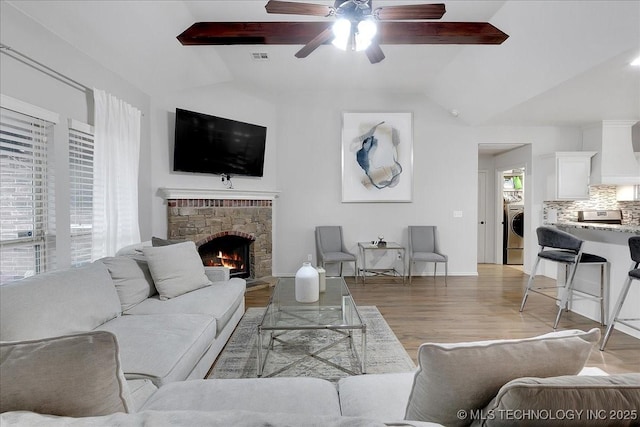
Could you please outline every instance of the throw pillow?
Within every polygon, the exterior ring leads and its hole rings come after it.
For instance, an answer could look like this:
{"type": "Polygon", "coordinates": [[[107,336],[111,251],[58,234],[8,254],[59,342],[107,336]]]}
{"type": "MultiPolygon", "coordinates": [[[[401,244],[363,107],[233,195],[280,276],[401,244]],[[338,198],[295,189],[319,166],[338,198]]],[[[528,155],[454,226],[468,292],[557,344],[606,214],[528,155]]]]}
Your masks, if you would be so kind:
{"type": "Polygon", "coordinates": [[[150,271],[146,261],[129,257],[121,256],[116,257],[107,257],[99,260],[107,267],[115,286],[121,303],[122,311],[128,310],[156,293],[156,291],[150,271]]]}
{"type": "Polygon", "coordinates": [[[419,368],[416,373],[406,412],[406,419],[434,422],[449,426],[461,426],[470,424],[469,412],[485,407],[504,384],[514,379],[522,377],[548,377],[564,375],[575,375],[582,369],[594,345],[598,343],[600,336],[600,330],[595,328],[587,332],[576,330],[553,333],[526,339],[484,341],[452,344],[441,344],[427,343],[420,346],[418,353],[419,368]]]}
{"type": "Polygon", "coordinates": [[[144,247],[143,251],[146,258],[157,290],[161,301],[176,297],[188,292],[207,286],[211,283],[205,274],[204,266],[195,246],[194,242],[190,241],[176,244],[158,247],[144,247]]]}
{"type": "Polygon", "coordinates": [[[166,246],[185,242],[185,240],[180,240],[172,239],[174,240],[168,239],[164,239],[156,237],[152,237],[152,246],[155,247],[166,246]]]}
{"type": "Polygon", "coordinates": [[[28,341],[0,342],[0,412],[13,411],[30,411],[45,414],[75,417],[100,416],[119,412],[133,412],[129,390],[121,370],[117,340],[113,334],[103,331],[93,331],[85,333],[28,341]]]}
{"type": "Polygon", "coordinates": [[[634,425],[640,421],[640,372],[607,376],[563,376],[547,378],[520,378],[509,382],[502,387],[497,395],[482,411],[472,425],[477,426],[511,426],[515,424],[534,426],[554,420],[559,424],[565,422],[583,426],[617,426],[634,425]]]}

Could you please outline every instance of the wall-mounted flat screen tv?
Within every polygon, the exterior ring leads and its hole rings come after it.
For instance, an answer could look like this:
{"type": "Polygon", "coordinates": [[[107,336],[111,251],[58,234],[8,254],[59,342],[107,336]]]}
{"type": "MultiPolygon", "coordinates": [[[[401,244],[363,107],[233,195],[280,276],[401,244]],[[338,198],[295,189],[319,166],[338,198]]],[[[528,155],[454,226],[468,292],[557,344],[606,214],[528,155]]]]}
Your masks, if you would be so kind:
{"type": "Polygon", "coordinates": [[[266,136],[266,127],[181,109],[176,110],[174,157],[173,170],[178,171],[217,174],[240,175],[262,177],[263,173],[266,136]]]}

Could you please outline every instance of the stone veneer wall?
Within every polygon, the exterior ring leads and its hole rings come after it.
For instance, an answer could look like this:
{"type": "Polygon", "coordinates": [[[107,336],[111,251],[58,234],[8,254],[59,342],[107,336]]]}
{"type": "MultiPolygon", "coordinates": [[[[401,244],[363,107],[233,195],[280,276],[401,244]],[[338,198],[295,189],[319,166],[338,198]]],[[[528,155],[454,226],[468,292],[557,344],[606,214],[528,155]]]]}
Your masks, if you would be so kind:
{"type": "Polygon", "coordinates": [[[191,240],[199,246],[210,241],[215,237],[227,234],[240,235],[254,240],[250,247],[251,269],[251,280],[272,275],[272,200],[190,199],[169,199],[168,204],[168,239],[178,239],[191,240]]]}
{"type": "Polygon", "coordinates": [[[623,218],[622,223],[626,225],[633,225],[640,226],[640,201],[616,201],[616,186],[606,185],[590,186],[590,200],[566,201],[545,201],[543,207],[544,220],[546,223],[548,209],[556,209],[557,213],[558,221],[577,221],[577,212],[581,210],[621,210],[623,218]]]}

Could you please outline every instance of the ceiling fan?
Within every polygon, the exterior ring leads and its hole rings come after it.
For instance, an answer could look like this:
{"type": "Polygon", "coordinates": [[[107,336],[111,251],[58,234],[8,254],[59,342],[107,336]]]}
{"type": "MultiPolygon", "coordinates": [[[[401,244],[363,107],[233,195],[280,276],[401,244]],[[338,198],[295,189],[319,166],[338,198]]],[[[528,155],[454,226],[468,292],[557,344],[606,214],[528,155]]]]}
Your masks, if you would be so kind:
{"type": "Polygon", "coordinates": [[[373,0],[335,0],[333,6],[309,3],[269,0],[265,6],[267,13],[335,17],[334,22],[199,22],[194,24],[176,38],[184,45],[241,45],[262,44],[279,45],[300,44],[304,45],[294,56],[304,59],[321,45],[331,43],[342,49],[364,50],[371,63],[377,63],[385,59],[380,44],[500,44],[508,38],[506,34],[489,23],[479,22],[420,22],[427,19],[440,19],[445,12],[445,4],[396,5],[373,8],[373,0]]]}

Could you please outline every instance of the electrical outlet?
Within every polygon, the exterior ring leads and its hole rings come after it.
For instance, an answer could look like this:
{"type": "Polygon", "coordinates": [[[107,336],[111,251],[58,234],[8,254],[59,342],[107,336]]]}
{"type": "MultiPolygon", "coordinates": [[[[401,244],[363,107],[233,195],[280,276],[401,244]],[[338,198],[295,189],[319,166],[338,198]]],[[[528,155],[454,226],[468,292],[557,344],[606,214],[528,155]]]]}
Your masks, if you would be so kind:
{"type": "Polygon", "coordinates": [[[463,216],[463,212],[461,211],[453,211],[453,217],[456,218],[461,218],[463,216]]]}
{"type": "Polygon", "coordinates": [[[312,254],[308,254],[307,257],[307,261],[311,262],[312,260],[312,254]]]}

